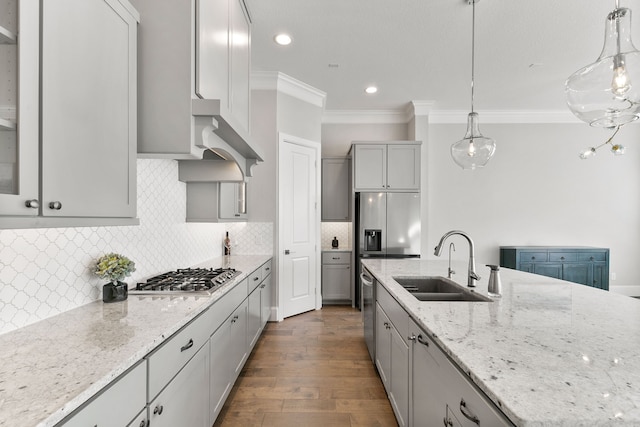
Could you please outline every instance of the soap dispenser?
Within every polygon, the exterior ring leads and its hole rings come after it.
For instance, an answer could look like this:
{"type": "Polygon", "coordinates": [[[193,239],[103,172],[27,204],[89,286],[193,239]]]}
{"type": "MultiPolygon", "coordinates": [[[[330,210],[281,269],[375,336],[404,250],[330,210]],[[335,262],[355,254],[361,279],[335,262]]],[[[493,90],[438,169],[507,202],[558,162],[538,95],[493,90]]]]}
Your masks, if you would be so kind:
{"type": "Polygon", "coordinates": [[[499,272],[499,266],[495,265],[485,265],[490,268],[490,275],[488,285],[488,294],[490,297],[497,298],[501,297],[501,282],[499,272]]]}
{"type": "Polygon", "coordinates": [[[336,236],[335,235],[332,241],[332,248],[337,249],[339,246],[339,242],[336,236]]]}

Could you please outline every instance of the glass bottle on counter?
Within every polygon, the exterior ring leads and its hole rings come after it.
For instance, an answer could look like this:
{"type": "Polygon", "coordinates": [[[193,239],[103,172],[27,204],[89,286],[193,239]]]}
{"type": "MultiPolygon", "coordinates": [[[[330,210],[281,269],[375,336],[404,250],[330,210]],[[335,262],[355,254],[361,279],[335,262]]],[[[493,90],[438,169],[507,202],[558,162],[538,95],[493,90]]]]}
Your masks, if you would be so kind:
{"type": "Polygon", "coordinates": [[[227,256],[231,254],[231,242],[229,237],[229,233],[227,230],[226,235],[224,241],[224,255],[227,256]]]}

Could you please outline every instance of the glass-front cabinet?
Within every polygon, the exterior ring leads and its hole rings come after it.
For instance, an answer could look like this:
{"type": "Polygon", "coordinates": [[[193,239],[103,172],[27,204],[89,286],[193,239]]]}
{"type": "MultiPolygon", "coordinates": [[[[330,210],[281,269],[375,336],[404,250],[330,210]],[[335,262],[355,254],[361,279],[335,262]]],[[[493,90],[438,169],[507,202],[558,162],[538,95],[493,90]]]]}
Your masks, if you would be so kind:
{"type": "Polygon", "coordinates": [[[0,215],[37,215],[39,211],[38,186],[38,110],[39,32],[37,14],[39,4],[38,0],[0,0],[0,215]]]}

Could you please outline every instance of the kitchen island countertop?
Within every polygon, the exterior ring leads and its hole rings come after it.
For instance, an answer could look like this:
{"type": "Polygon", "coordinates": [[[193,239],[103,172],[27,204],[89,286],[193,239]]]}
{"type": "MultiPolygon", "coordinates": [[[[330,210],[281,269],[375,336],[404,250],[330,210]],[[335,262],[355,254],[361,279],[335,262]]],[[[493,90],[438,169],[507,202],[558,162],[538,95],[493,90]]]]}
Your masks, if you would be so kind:
{"type": "Polygon", "coordinates": [[[97,301],[35,323],[0,336],[0,427],[51,427],[75,410],[113,380],[126,371],[220,298],[273,256],[267,255],[235,255],[228,258],[216,258],[194,266],[207,268],[230,267],[243,272],[235,280],[224,285],[210,295],[179,294],[175,295],[130,295],[126,301],[106,304],[97,301]]]}
{"type": "MultiPolygon", "coordinates": [[[[362,262],[415,320],[490,399],[518,426],[574,426],[640,426],[640,300],[573,283],[508,269],[501,269],[502,297],[493,302],[419,302],[394,280],[394,276],[446,276],[447,261],[366,259],[362,262]]],[[[475,291],[487,295],[489,270],[483,267],[477,270],[482,277],[475,291]]],[[[467,263],[454,263],[454,270],[460,272],[452,279],[466,286],[467,263]]]]}

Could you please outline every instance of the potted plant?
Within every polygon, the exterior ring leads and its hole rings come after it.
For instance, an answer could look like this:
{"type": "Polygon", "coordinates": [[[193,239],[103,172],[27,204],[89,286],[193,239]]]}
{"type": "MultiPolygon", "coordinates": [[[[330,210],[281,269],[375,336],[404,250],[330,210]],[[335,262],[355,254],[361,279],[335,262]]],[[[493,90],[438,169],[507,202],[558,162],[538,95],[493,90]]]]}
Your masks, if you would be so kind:
{"type": "Polygon", "coordinates": [[[128,295],[128,285],[121,280],[126,277],[136,270],[134,262],[122,255],[115,253],[109,253],[104,255],[97,260],[94,272],[99,277],[109,280],[109,282],[103,286],[103,302],[114,302],[126,300],[128,295]]]}

